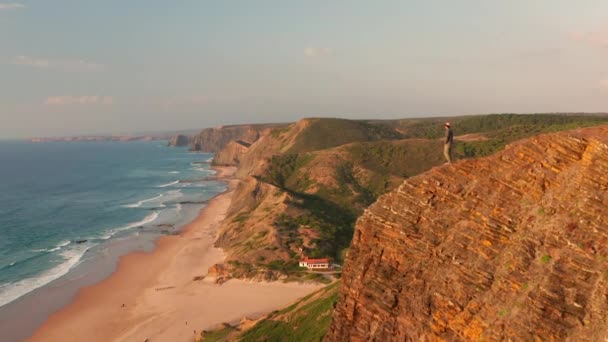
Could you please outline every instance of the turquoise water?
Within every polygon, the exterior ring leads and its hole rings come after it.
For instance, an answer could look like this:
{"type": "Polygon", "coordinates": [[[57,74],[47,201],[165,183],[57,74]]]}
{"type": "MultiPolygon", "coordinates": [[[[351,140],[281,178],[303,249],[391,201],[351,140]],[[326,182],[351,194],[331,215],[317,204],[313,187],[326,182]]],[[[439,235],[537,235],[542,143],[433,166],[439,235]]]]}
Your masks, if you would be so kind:
{"type": "Polygon", "coordinates": [[[35,144],[24,142],[0,142],[0,307],[64,275],[87,259],[95,258],[95,252],[104,250],[98,247],[109,241],[141,234],[165,234],[174,232],[183,217],[199,209],[204,201],[225,190],[224,183],[204,179],[214,173],[209,168],[210,154],[192,153],[182,148],[169,148],[164,141],[136,142],[55,143],[35,144]]]}

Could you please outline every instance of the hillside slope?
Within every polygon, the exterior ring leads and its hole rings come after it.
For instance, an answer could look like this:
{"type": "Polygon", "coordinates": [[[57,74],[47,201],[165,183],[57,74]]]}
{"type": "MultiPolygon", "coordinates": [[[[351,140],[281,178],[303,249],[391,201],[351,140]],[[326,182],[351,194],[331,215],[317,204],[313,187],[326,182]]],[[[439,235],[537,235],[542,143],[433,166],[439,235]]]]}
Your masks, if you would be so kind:
{"type": "MultiPolygon", "coordinates": [[[[257,141],[236,158],[238,163],[237,176],[240,180],[227,219],[222,224],[217,242],[227,253],[226,265],[220,265],[214,271],[221,270],[222,276],[218,278],[224,280],[230,277],[265,279],[302,279],[310,276],[297,267],[297,261],[303,255],[314,257],[332,257],[340,264],[351,241],[356,218],[381,195],[397,187],[404,180],[444,163],[440,139],[392,139],[398,137],[375,123],[333,119],[304,119],[292,125],[264,130],[257,141]],[[322,136],[331,135],[329,131],[339,132],[349,131],[348,137],[317,139],[322,136]]],[[[560,117],[548,116],[542,120],[533,115],[521,115],[507,120],[516,122],[516,126],[505,126],[503,116],[473,117],[474,122],[484,122],[483,127],[501,127],[498,131],[482,132],[456,137],[456,160],[491,154],[516,138],[539,131],[559,130],[574,125],[587,126],[598,122],[595,116],[568,116],[566,125],[560,117]],[[522,122],[538,122],[533,127],[517,126],[522,122]],[[496,119],[500,124],[492,124],[496,119]]],[[[228,147],[217,155],[218,159],[235,155],[233,147],[228,147]]]]}
{"type": "Polygon", "coordinates": [[[608,125],[540,136],[517,142],[493,156],[439,167],[409,179],[396,189],[380,197],[358,220],[346,263],[339,300],[326,341],[472,340],[477,341],[512,340],[604,340],[608,335],[608,262],[608,125]]]}
{"type": "Polygon", "coordinates": [[[204,129],[199,133],[191,137],[190,138],[190,147],[192,151],[211,152],[217,152],[221,150],[231,141],[238,140],[250,144],[254,142],[259,138],[262,131],[269,128],[282,127],[287,126],[284,124],[250,124],[246,125],[238,125],[222,126],[204,129]]]}
{"type": "MultiPolygon", "coordinates": [[[[240,179],[229,213],[229,219],[223,222],[217,244],[227,252],[227,264],[224,268],[234,276],[270,280],[279,277],[308,276],[305,272],[298,270],[297,261],[303,255],[315,257],[332,257],[341,263],[343,251],[350,243],[353,225],[358,214],[378,196],[401,182],[405,176],[441,163],[440,141],[429,143],[402,141],[378,141],[381,137],[394,136],[372,125],[337,119],[304,119],[288,127],[265,132],[240,158],[237,175],[240,179]],[[412,151],[421,149],[425,151],[421,157],[425,160],[399,169],[381,165],[360,150],[382,150],[399,154],[392,163],[398,160],[405,164],[408,155],[407,150],[411,144],[412,151]],[[333,129],[340,127],[349,132],[351,138],[327,139],[321,144],[311,137],[328,134],[325,122],[333,129]],[[313,146],[326,148],[316,151],[293,153],[294,149],[309,150],[313,146]],[[311,145],[306,144],[303,136],[312,141],[311,145]],[[354,136],[364,142],[351,142],[354,136]],[[346,141],[352,144],[333,147],[346,141]],[[394,144],[395,149],[387,147],[394,144]]],[[[227,148],[218,154],[218,160],[227,153],[227,148]]]]}

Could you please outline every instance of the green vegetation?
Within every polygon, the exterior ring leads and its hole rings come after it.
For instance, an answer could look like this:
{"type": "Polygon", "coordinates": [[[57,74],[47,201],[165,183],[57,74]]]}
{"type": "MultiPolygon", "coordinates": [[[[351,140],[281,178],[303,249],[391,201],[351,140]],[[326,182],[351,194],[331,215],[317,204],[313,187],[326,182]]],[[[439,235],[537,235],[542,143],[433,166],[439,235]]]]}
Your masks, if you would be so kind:
{"type": "Polygon", "coordinates": [[[457,135],[493,132],[505,130],[513,130],[508,134],[514,140],[535,134],[546,132],[551,132],[601,124],[608,123],[608,116],[581,114],[491,114],[460,117],[419,119],[409,119],[381,122],[376,123],[397,127],[403,134],[405,138],[424,138],[433,139],[443,137],[444,133],[443,125],[444,121],[450,121],[457,135]]]}
{"type": "Polygon", "coordinates": [[[263,180],[281,187],[286,187],[289,182],[291,188],[304,189],[308,186],[308,180],[300,177],[295,180],[293,176],[296,171],[306,166],[313,158],[313,156],[309,154],[284,154],[272,156],[263,180]]]}
{"type": "Polygon", "coordinates": [[[246,221],[249,218],[250,214],[249,212],[244,212],[239,214],[231,220],[234,222],[237,222],[242,223],[246,221]]]}
{"type": "Polygon", "coordinates": [[[509,315],[511,311],[510,309],[503,309],[498,311],[498,315],[499,317],[503,317],[509,315]]]}
{"type": "Polygon", "coordinates": [[[437,165],[444,163],[440,141],[418,140],[401,140],[399,141],[389,141],[369,142],[354,144],[348,147],[350,160],[354,163],[368,170],[373,171],[371,178],[368,182],[367,189],[373,196],[373,201],[380,195],[391,189],[395,184],[390,183],[389,179],[390,175],[401,178],[407,178],[421,173],[437,165]]]}
{"type": "Polygon", "coordinates": [[[286,128],[276,128],[271,131],[271,136],[275,138],[279,137],[282,134],[289,131],[289,127],[284,127],[286,128]]]}
{"type": "Polygon", "coordinates": [[[393,139],[398,139],[402,138],[401,134],[397,132],[392,128],[363,121],[357,121],[341,119],[327,118],[322,119],[308,119],[310,123],[296,138],[295,142],[288,152],[291,153],[299,153],[311,151],[315,151],[338,146],[353,142],[370,141],[393,139]]]}
{"type": "Polygon", "coordinates": [[[343,261],[342,256],[340,252],[349,245],[352,238],[354,223],[356,219],[356,213],[327,200],[320,196],[294,192],[290,192],[293,198],[291,205],[302,210],[306,213],[297,216],[283,215],[279,216],[275,222],[275,224],[284,237],[292,240],[285,243],[293,242],[297,244],[297,228],[301,226],[306,226],[319,232],[319,237],[317,240],[317,248],[306,252],[311,257],[333,257],[339,262],[343,261]]]}
{"type": "MultiPolygon", "coordinates": [[[[444,163],[442,151],[443,122],[443,118],[386,121],[354,121],[338,119],[310,119],[309,125],[296,138],[296,142],[288,153],[271,156],[266,172],[259,178],[279,187],[290,194],[292,199],[291,205],[301,210],[299,214],[286,215],[277,219],[275,223],[282,235],[284,245],[300,248],[303,243],[298,231],[299,226],[307,226],[319,232],[315,249],[305,251],[307,255],[314,257],[334,257],[338,262],[342,261],[342,251],[349,246],[357,216],[381,195],[394,188],[404,179],[417,175],[433,167],[444,163]],[[307,173],[310,167],[319,163],[334,170],[332,176],[337,186],[318,185],[307,173]],[[344,147],[335,150],[335,158],[326,160],[316,158],[328,158],[327,150],[320,152],[314,151],[347,143],[344,147]],[[416,138],[396,140],[403,137],[416,138]],[[315,189],[314,193],[309,193],[311,188],[315,189]]],[[[456,134],[483,133],[473,141],[457,141],[454,147],[455,160],[490,155],[504,148],[506,144],[536,134],[604,123],[608,123],[608,116],[545,114],[519,115],[510,114],[450,118],[456,134]]]]}
{"type": "Polygon", "coordinates": [[[548,264],[551,260],[552,259],[550,255],[545,255],[540,258],[541,263],[546,264],[548,264]]]}
{"type": "Polygon", "coordinates": [[[334,306],[338,298],[339,281],[304,298],[287,308],[273,313],[250,329],[244,332],[237,340],[241,341],[321,341],[330,325],[334,306]]]}
{"type": "Polygon", "coordinates": [[[229,340],[227,339],[230,334],[238,331],[236,328],[229,325],[225,325],[223,328],[216,330],[203,332],[203,337],[204,335],[203,341],[208,342],[217,342],[225,341],[229,340]]]}

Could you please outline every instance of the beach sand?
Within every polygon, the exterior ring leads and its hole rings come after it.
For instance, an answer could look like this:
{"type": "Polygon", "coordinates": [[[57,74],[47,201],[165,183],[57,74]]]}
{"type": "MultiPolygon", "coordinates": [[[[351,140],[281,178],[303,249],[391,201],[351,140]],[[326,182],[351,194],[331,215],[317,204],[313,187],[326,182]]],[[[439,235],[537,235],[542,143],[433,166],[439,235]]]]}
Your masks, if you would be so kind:
{"type": "Polygon", "coordinates": [[[216,168],[218,178],[228,180],[229,190],[211,200],[196,219],[182,230],[180,235],[164,236],[157,240],[155,249],[151,253],[138,252],[127,255],[120,260],[117,270],[110,276],[98,284],[82,289],[71,303],[51,316],[27,341],[88,341],[158,341],[193,341],[195,331],[212,328],[221,323],[237,321],[244,317],[255,316],[286,306],[297,299],[322,287],[321,285],[305,284],[264,283],[235,280],[219,285],[207,280],[194,280],[195,276],[205,276],[210,266],[223,260],[222,250],[213,247],[218,225],[225,216],[237,181],[229,177],[235,172],[234,168],[216,168]]]}

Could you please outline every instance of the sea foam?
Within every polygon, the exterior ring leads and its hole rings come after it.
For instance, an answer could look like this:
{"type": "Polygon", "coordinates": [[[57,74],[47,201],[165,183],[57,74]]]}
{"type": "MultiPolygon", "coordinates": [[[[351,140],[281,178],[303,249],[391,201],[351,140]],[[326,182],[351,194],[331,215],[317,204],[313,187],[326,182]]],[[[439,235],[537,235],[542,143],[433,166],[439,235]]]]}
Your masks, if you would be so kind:
{"type": "Polygon", "coordinates": [[[136,208],[141,207],[144,203],[158,199],[164,196],[161,194],[157,195],[157,196],[143,200],[137,202],[132,204],[123,205],[122,207],[129,208],[136,208]]]}
{"type": "Polygon", "coordinates": [[[73,246],[58,253],[64,261],[60,264],[48,270],[36,277],[27,278],[14,283],[8,283],[0,285],[0,307],[40,287],[45,285],[58,278],[66,274],[72,268],[77,265],[87,250],[93,246],[92,244],[81,244],[83,245],[73,246]]]}
{"type": "Polygon", "coordinates": [[[179,180],[177,180],[172,182],[164,184],[158,186],[158,188],[163,188],[178,184],[179,184],[179,180]]]}

